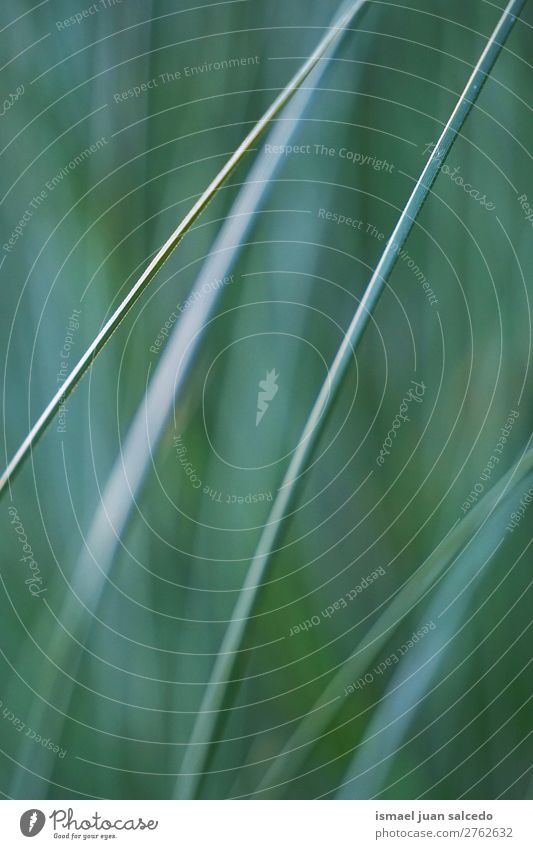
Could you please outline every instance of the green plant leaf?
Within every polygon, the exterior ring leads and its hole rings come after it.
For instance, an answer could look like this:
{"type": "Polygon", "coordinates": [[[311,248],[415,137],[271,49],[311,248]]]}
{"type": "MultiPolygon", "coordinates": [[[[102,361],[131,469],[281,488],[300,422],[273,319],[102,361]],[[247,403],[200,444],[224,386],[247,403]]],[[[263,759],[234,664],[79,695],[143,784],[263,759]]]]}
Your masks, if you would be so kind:
{"type": "Polygon", "coordinates": [[[444,538],[427,559],[413,573],[407,582],[373,625],[360,643],[341,666],[319,700],[300,723],[281,753],[272,763],[260,784],[259,791],[270,792],[295,776],[299,767],[313,745],[326,730],[343,704],[343,691],[351,683],[363,675],[389,640],[392,633],[433,590],[447,573],[456,568],[459,555],[462,561],[466,556],[474,558],[473,563],[479,566],[493,549],[494,537],[503,533],[513,503],[519,501],[530,478],[533,467],[533,448],[526,447],[518,462],[444,538]],[[496,529],[491,527],[494,522],[496,529]]]}
{"type": "Polygon", "coordinates": [[[0,478],[0,497],[12,480],[37,441],[111,337],[137,300],[226,180],[242,161],[254,144],[298,90],[328,52],[366,0],[356,0],[345,5],[316,48],[248,134],[156,254],[123,300],[102,328],[63,382],[35,423],[13,456],[0,478]]]}
{"type": "Polygon", "coordinates": [[[238,682],[234,680],[234,672],[260,596],[260,589],[267,573],[273,552],[298,493],[298,487],[354,352],[359,344],[404,244],[429,193],[442,165],[485,82],[519,13],[526,0],[514,0],[508,4],[477,62],[435,146],[412,191],[366,288],[343,341],[335,357],[315,402],[275,500],[261,536],[215,663],[181,768],[182,777],[177,781],[176,794],[179,798],[194,798],[198,793],[216,744],[217,733],[230,706],[233,691],[238,682]]]}

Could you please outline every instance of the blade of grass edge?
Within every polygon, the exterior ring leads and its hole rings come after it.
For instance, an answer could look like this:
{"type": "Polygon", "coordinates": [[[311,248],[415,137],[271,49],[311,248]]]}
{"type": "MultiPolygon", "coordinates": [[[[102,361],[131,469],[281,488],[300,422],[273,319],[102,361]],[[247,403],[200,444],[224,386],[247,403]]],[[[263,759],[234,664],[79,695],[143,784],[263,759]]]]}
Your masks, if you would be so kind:
{"type": "MultiPolygon", "coordinates": [[[[443,578],[443,586],[423,614],[424,623],[438,622],[438,628],[433,635],[439,642],[423,640],[403,658],[388,687],[377,703],[362,739],[357,743],[350,763],[338,786],[331,791],[337,799],[376,798],[402,783],[418,767],[412,767],[397,777],[391,775],[395,755],[412,744],[457,706],[512,649],[511,643],[494,659],[491,667],[478,677],[469,682],[469,687],[421,728],[413,728],[417,714],[424,702],[432,697],[462,667],[470,662],[479,645],[475,645],[452,669],[441,669],[452,643],[464,638],[467,627],[480,612],[487,601],[508,576],[504,577],[477,608],[474,602],[474,613],[468,614],[479,586],[477,579],[486,578],[494,563],[502,541],[494,538],[502,532],[497,522],[491,522],[489,533],[482,536],[477,547],[466,556],[461,551],[443,578]],[[354,785],[364,778],[363,788],[354,793],[354,785]]],[[[512,612],[508,612],[485,633],[480,641],[482,645],[512,612]]],[[[487,712],[500,694],[482,708],[482,713],[487,712]]],[[[510,570],[519,562],[517,558],[510,570]]],[[[450,743],[453,737],[440,748],[450,743]]]]}
{"type": "Polygon", "coordinates": [[[284,518],[297,494],[297,487],[309,457],[316,443],[351,357],[360,341],[398,256],[410,232],[443,162],[476,100],[526,0],[511,0],[505,9],[478,60],[454,109],[405,206],[367,286],[347,332],[312,409],[299,442],[269,515],[214,665],[181,768],[175,791],[177,798],[194,798],[197,794],[215,744],[214,739],[230,697],[229,691],[238,656],[250,625],[250,619],[257,604],[260,586],[268,567],[271,553],[284,526],[284,518]]]}
{"type": "MultiPolygon", "coordinates": [[[[182,314],[171,334],[146,391],[129,427],[120,453],[112,467],[70,579],[70,591],[73,596],[65,599],[59,613],[54,615],[74,640],[65,640],[65,631],[58,629],[47,649],[47,654],[54,659],[54,670],[47,663],[43,668],[43,680],[36,689],[48,706],[59,687],[57,670],[70,670],[70,677],[63,677],[60,688],[63,704],[68,703],[75,685],[75,675],[81,656],[80,645],[85,645],[91,628],[90,613],[97,609],[115,555],[162,431],[184,386],[188,372],[201,341],[201,330],[212,314],[222,290],[209,285],[213,279],[223,279],[234,265],[253,222],[254,213],[259,209],[271,185],[282,158],[267,155],[263,149],[256,158],[218,234],[189,294],[193,306],[182,314]],[[206,296],[204,286],[210,290],[206,296]]],[[[272,147],[283,147],[289,143],[327,68],[326,60],[312,70],[306,87],[300,89],[274,121],[265,141],[272,147]]],[[[33,727],[42,727],[42,703],[36,702],[27,722],[33,727]]],[[[16,774],[10,790],[15,797],[22,792],[24,775],[20,772],[16,774]]],[[[20,762],[25,763],[30,753],[21,750],[32,745],[24,740],[19,755],[20,762]]],[[[355,14],[366,5],[367,0],[360,0],[350,6],[355,14]]],[[[26,662],[22,656],[19,661],[20,668],[26,668],[26,662]]],[[[58,729],[55,737],[62,736],[58,729]]]]}
{"type": "Polygon", "coordinates": [[[523,494],[523,485],[530,479],[533,468],[533,448],[528,448],[518,461],[489,491],[482,499],[439,544],[414,573],[370,629],[356,649],[342,665],[320,698],[306,715],[284,748],[282,754],[277,756],[261,781],[258,790],[265,793],[278,787],[293,777],[296,768],[309,753],[309,749],[332,720],[342,703],[341,695],[347,685],[362,675],[389,639],[394,630],[406,617],[435,587],[446,566],[452,568],[459,556],[463,557],[477,537],[494,518],[497,510],[500,515],[506,505],[523,494]],[[282,756],[288,753],[293,755],[290,762],[282,756]]]}
{"type": "Polygon", "coordinates": [[[126,296],[96,336],[36,421],[8,464],[0,479],[0,497],[32,450],[34,445],[76,386],[144,290],[169,257],[183,237],[245,155],[276,116],[288,102],[349,24],[356,13],[367,0],[356,0],[344,4],[341,11],[311,55],[301,67],[244,139],[236,150],[201,195],[148,265],[126,296]]]}
{"type": "MultiPolygon", "coordinates": [[[[329,793],[339,799],[359,798],[353,790],[364,775],[364,794],[371,798],[384,790],[394,754],[413,742],[406,739],[417,712],[423,703],[439,685],[433,683],[444,662],[449,645],[460,635],[464,626],[463,622],[476,586],[472,576],[477,566],[477,549],[464,564],[462,552],[453,563],[454,571],[446,575],[442,585],[434,594],[431,603],[420,615],[418,627],[423,627],[423,623],[438,622],[438,629],[433,636],[439,640],[435,646],[435,639],[424,640],[402,657],[392,676],[389,684],[376,700],[369,716],[368,725],[353,751],[349,764],[340,780],[340,784],[329,793]],[[455,597],[455,602],[450,613],[443,622],[438,620],[439,614],[455,597]]],[[[485,567],[495,553],[492,549],[484,563],[485,567]]]]}

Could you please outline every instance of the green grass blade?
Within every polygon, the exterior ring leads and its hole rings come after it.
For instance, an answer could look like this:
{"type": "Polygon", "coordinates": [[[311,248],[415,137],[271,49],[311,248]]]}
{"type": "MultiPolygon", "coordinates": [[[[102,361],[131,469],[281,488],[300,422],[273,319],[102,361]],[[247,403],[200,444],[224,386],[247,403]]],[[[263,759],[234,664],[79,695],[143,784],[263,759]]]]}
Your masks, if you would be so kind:
{"type": "Polygon", "coordinates": [[[39,417],[13,456],[0,478],[0,497],[50,422],[67,399],[139,297],[172,253],[185,234],[216,194],[219,189],[259,138],[297,91],[336,41],[366,0],[356,0],[345,5],[336,20],[329,28],[313,52],[244,139],[223,167],[214,178],[151,261],[123,300],[86,350],[39,417]]]}
{"type": "MultiPolygon", "coordinates": [[[[369,722],[362,739],[357,744],[353,756],[335,796],[340,799],[373,798],[391,789],[387,782],[396,753],[412,742],[414,737],[406,738],[420,706],[438,688],[446,682],[447,675],[434,683],[449,647],[455,641],[464,639],[464,631],[470,621],[479,614],[484,605],[472,605],[473,597],[479,590],[479,584],[490,568],[503,540],[502,531],[508,515],[499,507],[484,525],[482,533],[476,533],[476,543],[471,546],[467,544],[454,560],[451,554],[449,565],[437,580],[438,587],[431,591],[431,603],[420,611],[418,618],[419,627],[433,621],[438,627],[430,640],[422,640],[402,658],[391,677],[390,684],[369,710],[369,722]]],[[[475,679],[468,689],[473,689],[477,683],[475,679]]],[[[356,718],[357,714],[346,721],[346,725],[356,718]]],[[[438,716],[439,722],[445,714],[444,710],[438,716]]],[[[468,662],[469,654],[460,663],[468,662]]],[[[460,699],[467,694],[463,690],[460,699]]],[[[418,730],[416,736],[424,732],[418,730]]]]}
{"type": "MultiPolygon", "coordinates": [[[[224,278],[234,265],[254,220],[254,213],[261,207],[281,161],[263,151],[259,153],[220,230],[190,294],[193,306],[179,318],[158,363],[146,393],[130,424],[122,449],[111,470],[70,580],[72,592],[63,603],[57,619],[82,644],[86,644],[92,625],[91,613],[97,610],[118,546],[162,431],[185,384],[188,370],[201,343],[202,330],[214,308],[222,290],[208,286],[209,292],[206,296],[204,287],[213,280],[224,278]],[[182,363],[177,376],[176,362],[182,363]]],[[[43,724],[42,713],[46,703],[56,702],[59,690],[64,709],[68,714],[68,703],[75,686],[75,678],[59,678],[56,669],[76,670],[82,653],[74,640],[65,641],[64,632],[58,628],[46,652],[55,659],[56,668],[47,663],[43,666],[41,683],[36,689],[45,700],[34,705],[28,722],[37,728],[43,724]]],[[[287,145],[314,95],[328,63],[322,62],[308,78],[308,85],[300,89],[274,122],[267,136],[267,144],[273,147],[287,145]]],[[[19,754],[20,762],[26,762],[30,755],[32,741],[23,740],[19,754]]],[[[15,796],[19,793],[24,776],[21,772],[15,774],[12,790],[15,796]]],[[[360,0],[350,7],[356,12],[364,6],[367,0],[360,0]]],[[[62,720],[60,716],[55,736],[60,737],[62,720]]],[[[339,28],[338,17],[332,27],[339,28]]]]}
{"type": "Polygon", "coordinates": [[[466,553],[493,519],[497,511],[502,531],[509,518],[509,511],[514,500],[519,501],[533,469],[533,448],[529,448],[514,467],[504,476],[440,543],[426,560],[414,573],[369,631],[362,642],[342,665],[324,692],[320,700],[313,706],[292,736],[281,754],[273,762],[260,785],[260,792],[270,790],[291,779],[310,750],[310,741],[316,741],[327,728],[343,703],[343,689],[363,674],[386,644],[396,628],[432,590],[447,567],[451,569],[459,553],[466,553]],[[284,756],[291,752],[291,760],[284,756]]]}
{"type": "Polygon", "coordinates": [[[224,711],[229,709],[235,669],[259,598],[260,587],[265,577],[273,550],[284,527],[285,519],[297,494],[298,486],[351,358],[361,339],[397,259],[398,255],[410,232],[440,168],[483,86],[526,0],[510,0],[475,66],[453,111],[404,208],[371,278],[313,407],[296,450],[284,478],[261,536],[214,666],[181,769],[182,774],[176,785],[176,795],[180,798],[191,798],[196,796],[214,750],[217,733],[222,724],[224,711]]]}

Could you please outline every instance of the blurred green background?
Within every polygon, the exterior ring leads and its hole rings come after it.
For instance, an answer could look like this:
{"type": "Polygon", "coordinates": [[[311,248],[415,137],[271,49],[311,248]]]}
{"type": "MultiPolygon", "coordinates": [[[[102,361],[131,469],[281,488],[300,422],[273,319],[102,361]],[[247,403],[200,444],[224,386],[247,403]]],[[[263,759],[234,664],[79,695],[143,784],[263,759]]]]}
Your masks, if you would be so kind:
{"type": "MultiPolygon", "coordinates": [[[[120,327],[1,501],[0,790],[12,798],[172,798],[184,750],[257,540],[313,402],[395,222],[505,3],[450,0],[372,2],[338,46],[290,142],[301,149],[283,159],[229,274],[199,347],[186,388],[149,460],[148,470],[107,570],[87,540],[106,483],[165,346],[150,350],[169,317],[183,304],[255,158],[272,156],[261,141],[240,165],[120,327]],[[274,368],[279,390],[256,426],[259,383],[274,368]],[[31,595],[28,562],[20,560],[22,533],[38,566],[42,592],[31,595]]],[[[310,742],[290,781],[255,795],[267,769],[394,594],[467,511],[463,507],[473,489],[479,499],[516,460],[530,437],[531,229],[523,204],[533,202],[530,44],[533,8],[528,2],[470,116],[424,206],[339,394],[268,576],[237,676],[241,679],[200,792],[203,797],[532,798],[530,513],[510,532],[505,509],[395,630],[375,663],[390,657],[423,624],[433,620],[435,629],[373,681],[342,699],[326,733],[310,742]],[[412,401],[382,466],[375,461],[413,380],[425,387],[420,403],[412,401]],[[385,572],[329,617],[325,611],[378,568],[385,572]],[[512,410],[518,412],[494,468],[484,473],[512,410]],[[291,636],[291,628],[313,617],[320,623],[291,636]]],[[[68,371],[166,237],[317,43],[338,3],[270,0],[195,4],[162,0],[97,4],[11,1],[0,12],[2,98],[19,91],[1,117],[1,342],[3,369],[3,452],[6,463],[68,371]]]]}

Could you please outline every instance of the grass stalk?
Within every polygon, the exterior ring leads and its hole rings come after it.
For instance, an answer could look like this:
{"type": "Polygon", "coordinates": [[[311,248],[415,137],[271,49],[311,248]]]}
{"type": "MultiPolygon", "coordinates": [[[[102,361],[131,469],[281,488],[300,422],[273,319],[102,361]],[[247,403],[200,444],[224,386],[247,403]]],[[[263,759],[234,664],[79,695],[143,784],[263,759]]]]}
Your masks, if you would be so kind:
{"type": "Polygon", "coordinates": [[[213,668],[182,765],[175,792],[178,798],[193,798],[197,796],[215,748],[217,734],[223,723],[224,714],[230,707],[232,692],[237,683],[234,678],[237,661],[241,657],[254,612],[259,602],[260,589],[268,570],[272,553],[285,526],[285,518],[294,502],[309,458],[317,442],[351,358],[363,335],[403,246],[429,193],[441,167],[477,98],[526,0],[511,0],[506,7],[478,60],[435,146],[412,191],[375,269],[315,402],[275,500],[261,536],[213,668]]]}
{"type": "Polygon", "coordinates": [[[240,163],[259,138],[294,95],[334,44],[366,0],[356,0],[345,5],[313,52],[251,130],[156,254],[123,300],[96,336],[36,421],[0,476],[0,497],[31,452],[35,444],[108,341],[148,285],[170,256],[183,237],[216,194],[219,189],[240,163]]]}
{"type": "Polygon", "coordinates": [[[533,465],[533,448],[529,447],[515,464],[441,542],[414,573],[370,629],[361,642],[341,666],[320,698],[300,723],[281,753],[272,763],[257,790],[267,793],[295,777],[298,768],[309,753],[311,747],[326,730],[344,703],[342,694],[345,687],[365,673],[380,651],[385,647],[394,631],[433,590],[446,570],[453,568],[459,556],[473,556],[482,560],[475,546],[495,520],[500,522],[499,530],[501,539],[514,502],[519,500],[532,477],[533,465]]]}
{"type": "MultiPolygon", "coordinates": [[[[161,434],[184,387],[188,373],[202,339],[202,330],[213,311],[222,291],[208,285],[213,280],[225,277],[236,263],[254,219],[272,185],[281,159],[263,151],[259,153],[220,230],[190,294],[192,305],[180,318],[171,334],[141,403],[136,411],[118,456],[108,477],[70,580],[70,592],[63,602],[58,619],[81,644],[86,644],[92,626],[91,615],[98,608],[115,555],[161,434]]],[[[63,631],[57,630],[46,652],[56,660],[52,671],[48,662],[42,668],[42,682],[36,689],[44,697],[44,704],[37,702],[28,721],[35,727],[41,727],[44,705],[50,702],[59,686],[63,699],[68,700],[75,687],[75,674],[81,655],[79,645],[73,641],[66,641],[63,631]],[[69,668],[74,675],[68,678],[62,676],[60,684],[57,670],[69,668]]],[[[266,142],[273,147],[283,147],[289,143],[327,68],[327,61],[312,69],[306,86],[299,89],[272,124],[266,142]]],[[[24,741],[19,754],[21,762],[27,761],[32,742],[24,741]]],[[[16,796],[24,775],[16,773],[12,789],[16,796]]],[[[331,27],[340,33],[340,22],[346,20],[342,11],[331,27]]],[[[354,14],[365,6],[366,0],[349,5],[354,14]]]]}

